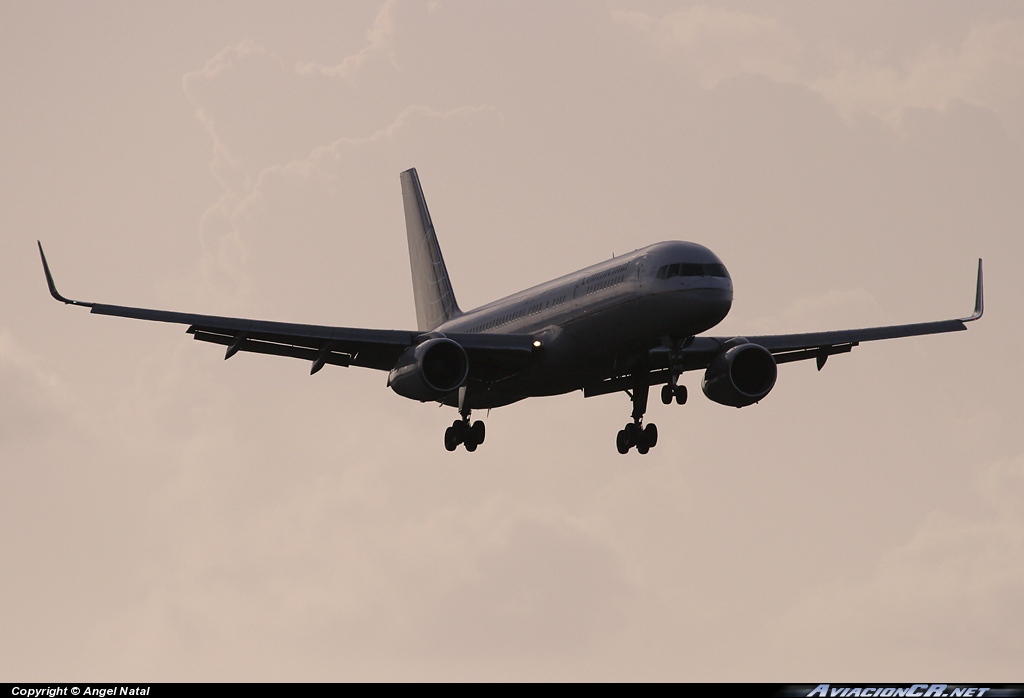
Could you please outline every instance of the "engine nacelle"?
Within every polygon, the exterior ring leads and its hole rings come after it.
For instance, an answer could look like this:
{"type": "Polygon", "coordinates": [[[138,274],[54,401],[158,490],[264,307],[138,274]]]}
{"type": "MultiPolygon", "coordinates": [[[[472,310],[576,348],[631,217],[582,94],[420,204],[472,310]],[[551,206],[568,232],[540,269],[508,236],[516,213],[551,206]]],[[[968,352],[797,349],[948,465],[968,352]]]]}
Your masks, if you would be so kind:
{"type": "Polygon", "coordinates": [[[702,384],[702,390],[709,399],[718,403],[735,407],[744,407],[759,401],[771,391],[777,378],[777,364],[769,351],[760,345],[747,342],[733,347],[716,356],[707,368],[702,384]]]}
{"type": "Polygon", "coordinates": [[[456,390],[465,383],[469,368],[468,357],[463,347],[453,340],[442,337],[436,337],[409,348],[403,353],[389,374],[388,385],[401,396],[421,401],[439,401],[456,390]]]}

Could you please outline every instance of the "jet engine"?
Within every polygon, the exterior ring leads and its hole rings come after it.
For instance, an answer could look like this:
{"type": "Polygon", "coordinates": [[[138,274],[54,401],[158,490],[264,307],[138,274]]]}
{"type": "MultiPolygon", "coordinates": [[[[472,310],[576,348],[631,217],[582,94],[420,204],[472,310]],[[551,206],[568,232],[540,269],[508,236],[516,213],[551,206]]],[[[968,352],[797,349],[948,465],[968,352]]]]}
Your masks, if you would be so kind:
{"type": "Polygon", "coordinates": [[[771,391],[777,378],[777,364],[769,351],[760,345],[745,342],[730,348],[716,356],[707,368],[702,384],[703,393],[713,401],[727,406],[744,407],[759,401],[771,391]]]}
{"type": "Polygon", "coordinates": [[[435,337],[408,349],[402,354],[389,374],[388,384],[398,395],[423,402],[441,400],[464,384],[468,374],[469,364],[468,357],[463,347],[453,340],[442,337],[435,337]]]}

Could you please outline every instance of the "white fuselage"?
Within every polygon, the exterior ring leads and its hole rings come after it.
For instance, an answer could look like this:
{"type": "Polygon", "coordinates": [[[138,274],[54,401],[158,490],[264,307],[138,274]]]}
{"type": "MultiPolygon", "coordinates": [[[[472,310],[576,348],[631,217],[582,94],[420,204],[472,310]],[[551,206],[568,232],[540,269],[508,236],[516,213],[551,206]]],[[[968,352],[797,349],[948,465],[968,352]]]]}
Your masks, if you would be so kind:
{"type": "Polygon", "coordinates": [[[617,362],[635,360],[637,353],[646,351],[662,342],[682,340],[714,327],[727,315],[732,303],[732,282],[720,259],[707,248],[694,243],[674,241],[658,243],[574,272],[464,313],[436,327],[436,332],[535,334],[544,346],[544,361],[503,387],[508,397],[560,393],[577,389],[587,382],[606,375],[617,362]]]}

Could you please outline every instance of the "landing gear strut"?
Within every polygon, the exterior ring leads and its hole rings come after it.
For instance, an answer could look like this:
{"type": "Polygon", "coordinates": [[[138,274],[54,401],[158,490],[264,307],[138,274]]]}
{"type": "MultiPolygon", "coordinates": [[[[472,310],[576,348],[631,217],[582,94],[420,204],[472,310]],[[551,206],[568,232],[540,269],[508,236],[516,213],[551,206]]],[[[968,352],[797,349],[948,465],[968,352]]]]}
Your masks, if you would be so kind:
{"type": "Polygon", "coordinates": [[[643,426],[643,416],[646,410],[649,393],[649,386],[646,381],[646,374],[639,374],[636,378],[631,396],[633,406],[632,421],[619,431],[616,438],[616,446],[619,454],[626,454],[634,445],[640,454],[645,454],[657,444],[658,436],[657,426],[652,423],[643,426]]]}
{"type": "Polygon", "coordinates": [[[485,424],[481,421],[470,423],[470,410],[463,410],[461,414],[461,418],[454,421],[451,426],[446,429],[444,436],[444,444],[447,451],[454,451],[461,444],[470,452],[475,451],[478,446],[484,442],[485,436],[485,424]]]}

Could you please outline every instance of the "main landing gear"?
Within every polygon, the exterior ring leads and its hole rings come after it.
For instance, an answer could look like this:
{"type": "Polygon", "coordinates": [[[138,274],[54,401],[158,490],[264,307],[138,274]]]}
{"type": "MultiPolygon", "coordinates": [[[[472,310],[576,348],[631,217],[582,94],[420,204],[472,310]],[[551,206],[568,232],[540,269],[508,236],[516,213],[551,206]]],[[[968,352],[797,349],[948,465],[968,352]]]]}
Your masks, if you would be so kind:
{"type": "MultiPolygon", "coordinates": [[[[658,428],[653,424],[643,425],[643,417],[648,403],[649,387],[646,373],[639,373],[634,375],[633,391],[630,395],[633,405],[632,422],[619,431],[616,438],[616,446],[619,454],[626,454],[634,445],[640,454],[645,454],[658,443],[658,428]]],[[[677,384],[681,371],[673,364],[668,384],[661,388],[661,399],[664,404],[670,404],[674,401],[680,405],[686,404],[687,398],[687,387],[677,384]]]]}
{"type": "Polygon", "coordinates": [[[656,445],[658,437],[657,427],[652,422],[641,428],[640,422],[634,422],[628,424],[618,432],[616,439],[616,446],[619,454],[626,454],[635,445],[639,454],[645,454],[656,445]]]}
{"type": "Polygon", "coordinates": [[[454,451],[461,444],[470,452],[475,451],[478,446],[484,442],[485,436],[485,426],[483,422],[478,420],[470,425],[470,413],[467,409],[462,414],[460,419],[454,421],[452,425],[446,429],[444,436],[444,444],[447,451],[454,451]]]}
{"type": "Polygon", "coordinates": [[[649,392],[649,386],[646,382],[646,376],[639,376],[639,379],[635,382],[631,398],[633,405],[632,421],[619,431],[616,438],[616,446],[619,454],[626,454],[634,445],[640,454],[645,454],[657,444],[658,436],[657,426],[652,423],[642,426],[643,416],[646,410],[649,392]]]}

